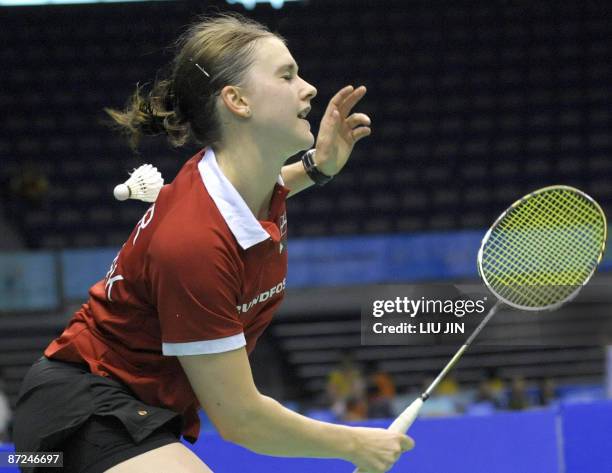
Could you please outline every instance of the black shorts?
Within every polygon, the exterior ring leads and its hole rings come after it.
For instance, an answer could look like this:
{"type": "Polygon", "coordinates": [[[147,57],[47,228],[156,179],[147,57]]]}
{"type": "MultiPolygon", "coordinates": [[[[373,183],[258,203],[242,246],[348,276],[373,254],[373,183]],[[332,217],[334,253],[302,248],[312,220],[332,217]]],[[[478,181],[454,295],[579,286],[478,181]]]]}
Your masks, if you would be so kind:
{"type": "MultiPolygon", "coordinates": [[[[180,415],[174,411],[144,404],[124,385],[116,380],[92,374],[86,364],[78,364],[49,359],[43,356],[32,365],[23,381],[18,397],[14,414],[13,440],[16,452],[64,452],[63,471],[67,473],[101,473],[123,461],[158,447],[179,441],[182,424],[180,415]]],[[[22,468],[22,473],[33,473],[39,471],[61,471],[57,469],[49,469],[22,468]]]]}

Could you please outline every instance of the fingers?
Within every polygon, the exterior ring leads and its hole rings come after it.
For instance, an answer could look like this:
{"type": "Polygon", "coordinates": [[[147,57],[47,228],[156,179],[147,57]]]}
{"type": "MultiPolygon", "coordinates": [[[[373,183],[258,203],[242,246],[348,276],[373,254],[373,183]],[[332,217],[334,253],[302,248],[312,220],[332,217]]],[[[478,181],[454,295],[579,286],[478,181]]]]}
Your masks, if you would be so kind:
{"type": "Polygon", "coordinates": [[[354,88],[352,85],[348,85],[343,88],[338,92],[334,95],[330,101],[330,106],[332,106],[339,107],[349,95],[353,92],[354,88]]]}
{"type": "Polygon", "coordinates": [[[345,121],[347,125],[351,130],[351,135],[354,141],[356,142],[365,137],[371,135],[371,128],[368,126],[371,125],[371,121],[369,117],[365,114],[361,113],[355,113],[348,117],[345,121]]]}
{"type": "Polygon", "coordinates": [[[352,109],[363,97],[366,94],[367,90],[365,86],[361,86],[347,94],[342,101],[338,106],[341,116],[346,117],[352,109]]]}
{"type": "Polygon", "coordinates": [[[368,127],[359,127],[351,131],[351,134],[353,139],[355,143],[371,134],[371,129],[368,127]]]}
{"type": "Polygon", "coordinates": [[[366,114],[360,113],[355,113],[351,115],[346,119],[347,125],[352,129],[358,126],[367,126],[371,125],[371,120],[366,114]]]}
{"type": "Polygon", "coordinates": [[[362,85],[356,89],[351,84],[343,88],[333,96],[329,103],[328,108],[337,108],[342,116],[346,117],[354,106],[363,98],[367,91],[366,87],[362,85]]]}
{"type": "Polygon", "coordinates": [[[415,444],[414,440],[410,437],[405,435],[400,438],[400,445],[403,453],[404,452],[414,449],[415,444]]]}

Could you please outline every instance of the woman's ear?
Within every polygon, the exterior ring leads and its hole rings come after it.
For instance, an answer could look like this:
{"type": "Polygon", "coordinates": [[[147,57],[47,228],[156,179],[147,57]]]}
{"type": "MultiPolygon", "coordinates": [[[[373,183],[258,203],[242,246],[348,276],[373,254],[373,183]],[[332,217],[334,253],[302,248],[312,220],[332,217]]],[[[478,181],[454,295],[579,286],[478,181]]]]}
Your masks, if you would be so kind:
{"type": "Polygon", "coordinates": [[[224,86],[220,93],[221,98],[227,109],[233,114],[239,117],[246,118],[250,117],[251,112],[248,100],[243,94],[240,87],[232,86],[224,86]]]}

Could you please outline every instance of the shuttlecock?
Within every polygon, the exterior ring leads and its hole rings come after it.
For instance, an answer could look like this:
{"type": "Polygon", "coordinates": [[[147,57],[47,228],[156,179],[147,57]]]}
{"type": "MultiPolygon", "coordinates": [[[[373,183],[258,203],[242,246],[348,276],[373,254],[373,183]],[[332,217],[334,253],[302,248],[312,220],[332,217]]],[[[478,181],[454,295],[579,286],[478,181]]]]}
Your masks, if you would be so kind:
{"type": "Polygon", "coordinates": [[[114,189],[114,195],[117,200],[123,201],[129,198],[146,202],[155,202],[160,191],[164,183],[164,180],[160,172],[155,167],[150,164],[146,164],[139,167],[132,172],[129,179],[122,184],[117,185],[114,189]]]}

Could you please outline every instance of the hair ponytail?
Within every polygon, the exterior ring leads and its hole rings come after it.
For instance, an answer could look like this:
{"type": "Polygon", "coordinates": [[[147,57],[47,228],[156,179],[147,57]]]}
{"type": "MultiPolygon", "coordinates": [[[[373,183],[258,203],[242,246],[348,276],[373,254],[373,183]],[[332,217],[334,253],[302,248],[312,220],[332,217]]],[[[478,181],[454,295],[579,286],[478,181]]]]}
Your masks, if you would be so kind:
{"type": "Polygon", "coordinates": [[[175,109],[171,80],[159,80],[154,85],[151,91],[147,94],[143,94],[143,87],[137,85],[136,90],[130,98],[126,107],[123,111],[108,108],[104,109],[114,122],[112,126],[127,136],[131,148],[136,150],[143,136],[154,136],[162,134],[167,135],[170,142],[173,146],[178,147],[186,143],[189,137],[189,126],[178,115],[175,109]]]}

